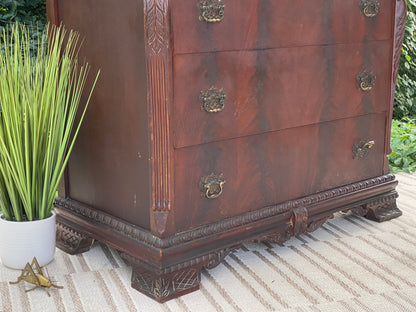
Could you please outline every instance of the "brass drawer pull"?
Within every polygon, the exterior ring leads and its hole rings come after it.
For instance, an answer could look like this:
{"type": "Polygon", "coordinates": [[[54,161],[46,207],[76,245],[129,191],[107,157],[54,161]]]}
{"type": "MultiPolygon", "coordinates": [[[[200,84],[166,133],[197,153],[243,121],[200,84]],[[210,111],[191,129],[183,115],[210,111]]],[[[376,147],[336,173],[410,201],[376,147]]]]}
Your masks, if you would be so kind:
{"type": "Polygon", "coordinates": [[[224,17],[224,11],[225,5],[223,4],[223,0],[201,0],[198,5],[200,12],[199,20],[201,21],[210,22],[208,23],[220,22],[224,17]]]}
{"type": "Polygon", "coordinates": [[[366,92],[371,90],[375,85],[376,77],[372,72],[368,71],[364,71],[357,76],[357,81],[361,90],[366,92]]]}
{"type": "Polygon", "coordinates": [[[223,190],[223,186],[226,182],[226,181],[222,173],[219,175],[212,173],[206,177],[202,177],[199,184],[200,189],[204,196],[209,199],[214,199],[218,197],[222,194],[223,190]]]}
{"type": "Polygon", "coordinates": [[[376,16],[379,12],[379,7],[380,5],[378,1],[376,0],[361,0],[360,3],[360,7],[362,11],[363,14],[367,17],[371,18],[376,16]]]}
{"type": "Polygon", "coordinates": [[[354,158],[353,156],[354,159],[359,158],[363,158],[367,157],[370,150],[375,144],[375,142],[371,140],[369,141],[361,140],[358,144],[354,144],[353,148],[354,158]]]}
{"type": "Polygon", "coordinates": [[[207,112],[212,113],[219,112],[223,110],[224,108],[226,95],[223,89],[217,89],[214,87],[212,87],[206,91],[201,91],[199,98],[200,102],[202,103],[202,107],[201,109],[207,112]]]}

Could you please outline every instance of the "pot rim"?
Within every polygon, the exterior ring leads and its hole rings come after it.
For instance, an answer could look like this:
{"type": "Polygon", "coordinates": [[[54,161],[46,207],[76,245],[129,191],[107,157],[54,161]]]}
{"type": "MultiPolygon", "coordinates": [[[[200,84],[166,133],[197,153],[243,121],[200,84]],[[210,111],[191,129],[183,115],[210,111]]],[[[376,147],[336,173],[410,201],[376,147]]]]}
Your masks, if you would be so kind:
{"type": "Polygon", "coordinates": [[[2,216],[4,215],[1,211],[0,214],[0,222],[18,224],[23,224],[36,222],[40,223],[42,222],[46,222],[50,220],[50,219],[55,217],[56,215],[56,213],[53,209],[50,216],[44,219],[28,221],[13,221],[7,220],[2,216]]]}

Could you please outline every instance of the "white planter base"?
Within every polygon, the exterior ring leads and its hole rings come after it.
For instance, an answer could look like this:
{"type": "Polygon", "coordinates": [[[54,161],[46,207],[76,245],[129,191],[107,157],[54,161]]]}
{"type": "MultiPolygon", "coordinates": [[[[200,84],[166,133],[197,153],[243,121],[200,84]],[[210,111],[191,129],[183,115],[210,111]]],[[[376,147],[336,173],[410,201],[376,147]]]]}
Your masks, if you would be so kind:
{"type": "Polygon", "coordinates": [[[8,221],[0,217],[0,258],[3,265],[13,269],[23,269],[28,262],[30,263],[35,256],[40,266],[44,266],[53,260],[55,252],[56,240],[56,215],[52,211],[52,216],[43,220],[20,222],[8,221]]]}

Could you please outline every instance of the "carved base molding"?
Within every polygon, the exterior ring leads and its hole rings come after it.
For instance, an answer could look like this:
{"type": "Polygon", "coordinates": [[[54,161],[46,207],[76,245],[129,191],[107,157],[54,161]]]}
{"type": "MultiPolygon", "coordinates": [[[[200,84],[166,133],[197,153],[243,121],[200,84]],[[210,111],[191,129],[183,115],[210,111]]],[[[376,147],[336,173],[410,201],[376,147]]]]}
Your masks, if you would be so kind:
{"type": "Polygon", "coordinates": [[[308,212],[306,208],[302,208],[300,213],[295,210],[299,209],[294,209],[293,215],[290,222],[285,223],[283,227],[279,230],[270,234],[268,234],[254,240],[256,242],[262,242],[275,243],[281,245],[288,240],[293,236],[297,236],[303,234],[307,232],[312,232],[316,230],[321,226],[329,219],[333,219],[333,214],[328,215],[328,216],[311,221],[308,217],[308,212]]]}
{"type": "Polygon", "coordinates": [[[91,247],[94,241],[95,240],[86,235],[76,231],[70,227],[64,224],[57,221],[56,230],[56,241],[57,247],[69,254],[73,255],[74,254],[82,253],[88,251],[91,247]]]}
{"type": "Polygon", "coordinates": [[[122,255],[132,266],[132,287],[160,302],[169,300],[198,289],[202,270],[214,268],[232,251],[248,241],[268,242],[282,244],[291,237],[316,230],[337,212],[344,211],[352,211],[362,216],[379,221],[385,221],[402,215],[396,204],[397,193],[395,189],[397,182],[392,174],[378,177],[271,206],[173,235],[165,238],[154,236],[150,232],[70,199],[56,199],[57,227],[57,246],[70,254],[83,252],[89,249],[94,239],[104,242],[121,251],[122,255]]]}

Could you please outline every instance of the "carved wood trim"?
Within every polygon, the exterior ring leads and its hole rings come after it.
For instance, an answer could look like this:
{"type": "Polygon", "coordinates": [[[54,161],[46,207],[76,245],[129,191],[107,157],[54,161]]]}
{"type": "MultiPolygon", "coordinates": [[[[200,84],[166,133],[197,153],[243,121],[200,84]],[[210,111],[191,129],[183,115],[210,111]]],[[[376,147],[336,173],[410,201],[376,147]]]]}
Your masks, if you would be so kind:
{"type": "Polygon", "coordinates": [[[395,85],[396,85],[399,66],[402,45],[404,37],[407,15],[407,5],[406,0],[396,0],[395,24],[394,37],[393,63],[393,86],[395,91],[395,85]]]}
{"type": "MultiPolygon", "coordinates": [[[[224,232],[252,223],[284,213],[288,213],[294,209],[301,207],[306,207],[314,205],[360,191],[372,188],[376,186],[394,181],[396,177],[392,174],[386,175],[359,182],[305,197],[300,199],[271,206],[242,215],[204,226],[166,238],[159,238],[146,231],[107,214],[93,209],[86,206],[73,200],[60,198],[56,199],[56,206],[71,211],[71,215],[79,215],[99,224],[108,226],[122,235],[126,236],[152,247],[161,248],[167,248],[183,244],[194,240],[224,232]]],[[[59,212],[57,216],[59,219],[59,212]]]]}
{"type": "Polygon", "coordinates": [[[305,233],[307,228],[308,212],[308,210],[304,207],[298,207],[293,210],[293,215],[292,219],[293,227],[293,234],[291,235],[296,236],[305,233]]]}
{"type": "Polygon", "coordinates": [[[170,39],[169,0],[144,0],[144,15],[146,63],[147,68],[148,96],[149,127],[152,158],[151,170],[152,188],[152,212],[159,212],[153,215],[154,221],[154,230],[161,235],[166,231],[166,225],[168,221],[168,213],[172,207],[173,192],[172,155],[173,149],[170,134],[170,116],[169,112],[172,99],[172,85],[171,87],[172,65],[170,39]]]}
{"type": "Polygon", "coordinates": [[[177,273],[173,276],[159,276],[155,275],[151,272],[137,270],[133,270],[132,275],[132,287],[146,294],[161,303],[178,296],[180,296],[188,292],[199,289],[201,269],[188,269],[177,273]]]}
{"type": "Polygon", "coordinates": [[[291,222],[285,222],[283,228],[278,231],[265,235],[253,240],[255,242],[265,242],[277,244],[281,245],[292,237],[293,227],[293,223],[291,222]]]}
{"type": "Polygon", "coordinates": [[[82,253],[89,250],[95,240],[82,233],[78,232],[67,226],[61,223],[57,222],[56,227],[56,238],[57,246],[61,249],[70,254],[75,254],[82,253]]]}
{"type": "Polygon", "coordinates": [[[171,142],[169,127],[169,110],[171,102],[171,84],[170,86],[172,72],[171,63],[170,34],[168,4],[168,0],[144,0],[144,14],[147,65],[148,87],[148,103],[150,115],[150,124],[152,151],[153,169],[152,176],[153,190],[154,188],[152,207],[153,211],[170,211],[171,207],[172,190],[170,158],[171,142]]]}
{"type": "Polygon", "coordinates": [[[312,232],[316,230],[320,227],[328,220],[333,218],[334,216],[332,213],[331,215],[324,217],[320,219],[309,222],[308,221],[308,225],[306,229],[307,232],[312,232]]]}
{"type": "Polygon", "coordinates": [[[381,222],[387,221],[402,215],[402,212],[397,208],[396,199],[398,195],[397,191],[393,191],[386,195],[375,197],[373,200],[365,204],[358,208],[352,210],[353,212],[365,217],[371,220],[381,222]]]}
{"type": "MultiPolygon", "coordinates": [[[[395,93],[399,67],[401,53],[401,49],[404,37],[407,17],[407,4],[406,0],[396,0],[395,9],[395,19],[393,43],[393,54],[391,95],[390,111],[387,119],[386,136],[386,146],[385,150],[386,156],[392,152],[390,144],[391,136],[390,138],[393,111],[394,97],[395,93]]],[[[384,162],[384,173],[389,172],[389,166],[387,157],[385,157],[384,162]]]]}
{"type": "Polygon", "coordinates": [[[197,267],[210,269],[214,268],[220,264],[225,258],[229,254],[235,250],[241,247],[241,243],[230,247],[209,252],[209,253],[187,260],[178,264],[171,265],[163,268],[158,268],[150,266],[149,264],[126,253],[121,253],[121,257],[127,261],[133,266],[138,266],[154,272],[159,275],[166,274],[164,275],[170,274],[188,269],[192,267],[197,267]]]}
{"type": "Polygon", "coordinates": [[[201,271],[203,267],[201,263],[192,263],[188,261],[188,265],[182,267],[177,270],[167,270],[167,271],[151,268],[146,264],[135,258],[123,253],[122,257],[130,263],[132,267],[132,272],[131,283],[132,287],[160,302],[164,302],[168,300],[185,294],[195,290],[199,289],[201,271]]]}

